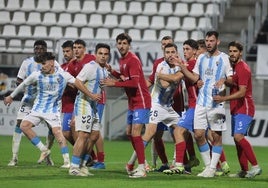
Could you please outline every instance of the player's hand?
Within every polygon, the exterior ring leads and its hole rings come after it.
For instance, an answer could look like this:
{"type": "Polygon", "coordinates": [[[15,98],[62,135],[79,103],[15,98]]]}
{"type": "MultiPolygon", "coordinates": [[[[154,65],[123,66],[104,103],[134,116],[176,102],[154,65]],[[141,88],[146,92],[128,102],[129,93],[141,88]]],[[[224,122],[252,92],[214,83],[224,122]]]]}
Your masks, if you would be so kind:
{"type": "Polygon", "coordinates": [[[198,80],[196,83],[199,90],[204,84],[204,82],[202,80],[198,80]]]}
{"type": "Polygon", "coordinates": [[[220,87],[221,89],[224,84],[226,79],[223,78],[221,79],[215,83],[215,86],[220,89],[220,87]]]}
{"type": "Polygon", "coordinates": [[[109,72],[113,71],[112,70],[111,64],[110,66],[107,62],[105,65],[106,70],[109,72]]]}
{"type": "Polygon", "coordinates": [[[4,98],[4,104],[7,106],[9,106],[13,101],[12,97],[10,96],[8,96],[4,98]]]}
{"type": "Polygon", "coordinates": [[[225,101],[225,100],[224,96],[216,95],[212,97],[214,98],[213,99],[216,103],[220,103],[225,101]]]}
{"type": "Polygon", "coordinates": [[[116,80],[111,78],[107,78],[100,81],[101,88],[102,87],[106,87],[104,86],[108,87],[111,87],[115,85],[116,80]]]}
{"type": "Polygon", "coordinates": [[[91,94],[91,97],[90,97],[93,101],[97,101],[101,100],[102,95],[100,94],[91,94]]]}

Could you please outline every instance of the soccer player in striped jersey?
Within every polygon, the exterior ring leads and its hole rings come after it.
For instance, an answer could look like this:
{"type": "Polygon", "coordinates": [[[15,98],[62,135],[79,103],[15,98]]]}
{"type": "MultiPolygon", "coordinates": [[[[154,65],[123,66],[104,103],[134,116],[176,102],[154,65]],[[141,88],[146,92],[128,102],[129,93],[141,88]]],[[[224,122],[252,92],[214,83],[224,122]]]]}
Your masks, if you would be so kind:
{"type": "Polygon", "coordinates": [[[14,97],[20,92],[23,91],[26,86],[35,85],[36,89],[36,96],[34,100],[32,109],[30,113],[24,117],[22,121],[20,126],[22,131],[29,140],[42,152],[41,159],[45,159],[51,152],[48,147],[43,144],[32,128],[33,127],[38,125],[41,121],[45,121],[50,128],[51,128],[54,135],[59,144],[63,158],[65,163],[69,162],[69,156],[67,144],[62,132],[61,127],[61,98],[65,88],[68,83],[74,84],[77,88],[83,91],[88,97],[92,97],[92,93],[87,90],[80,82],[76,81],[74,77],[68,73],[61,70],[55,68],[55,56],[50,52],[45,52],[36,58],[36,61],[41,63],[42,67],[40,71],[36,71],[29,75],[9,96],[4,99],[4,103],[9,106],[12,101],[14,97]]]}
{"type": "Polygon", "coordinates": [[[216,167],[222,152],[222,131],[226,131],[225,112],[224,103],[216,104],[213,100],[212,91],[215,87],[222,95],[224,92],[224,83],[227,77],[232,76],[232,68],[229,61],[228,55],[218,50],[218,45],[220,44],[219,35],[218,31],[208,31],[206,34],[205,40],[207,51],[207,53],[199,55],[192,73],[190,72],[184,64],[180,63],[179,64],[185,77],[189,78],[195,84],[200,78],[204,84],[199,90],[194,116],[194,128],[196,141],[204,163],[206,167],[203,172],[199,173],[198,176],[203,177],[215,177],[216,167]],[[214,141],[212,148],[212,157],[210,157],[210,149],[205,136],[207,127],[209,126],[212,132],[212,136],[214,141]]]}
{"type": "MultiPolygon", "coordinates": [[[[8,164],[8,166],[16,166],[18,162],[18,156],[19,148],[21,140],[22,132],[20,128],[20,124],[22,120],[26,115],[30,113],[36,94],[36,89],[34,86],[30,85],[25,88],[23,97],[21,100],[21,105],[18,111],[17,118],[17,124],[14,131],[13,135],[12,150],[13,155],[11,160],[8,164]]],[[[43,53],[47,51],[47,43],[43,40],[36,40],[34,43],[33,47],[34,52],[34,56],[26,58],[22,63],[19,70],[17,77],[17,85],[18,85],[29,76],[32,72],[40,70],[42,66],[41,64],[36,62],[36,58],[43,53]]],[[[54,140],[54,137],[50,129],[48,132],[47,140],[47,144],[49,148],[51,148],[54,140]]],[[[49,155],[46,159],[48,161],[46,161],[48,165],[53,165],[53,161],[51,159],[49,155]]],[[[42,162],[39,158],[38,163],[42,162]]],[[[59,67],[58,63],[55,65],[59,67]]]]}
{"type": "Polygon", "coordinates": [[[75,142],[73,149],[73,153],[71,161],[71,166],[69,170],[69,175],[80,176],[88,176],[93,174],[88,172],[88,169],[86,165],[91,151],[94,145],[98,139],[100,130],[100,123],[97,110],[97,102],[102,98],[101,91],[100,82],[108,77],[108,73],[106,69],[107,63],[110,56],[110,46],[104,43],[98,43],[95,48],[96,61],[91,61],[85,64],[79,74],[77,75],[76,80],[84,86],[92,93],[91,97],[86,96],[83,92],[79,92],[76,98],[74,107],[75,121],[75,129],[78,133],[78,136],[75,142]]]}

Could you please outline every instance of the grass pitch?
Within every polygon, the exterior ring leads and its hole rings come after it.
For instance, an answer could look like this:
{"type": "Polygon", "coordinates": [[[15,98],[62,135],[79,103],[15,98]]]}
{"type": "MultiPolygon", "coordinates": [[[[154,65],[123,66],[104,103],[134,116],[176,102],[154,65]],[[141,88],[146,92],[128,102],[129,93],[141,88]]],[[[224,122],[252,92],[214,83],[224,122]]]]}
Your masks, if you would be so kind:
{"type": "MultiPolygon", "coordinates": [[[[82,187],[103,188],[119,188],[123,187],[132,188],[150,188],[161,187],[166,188],[170,187],[193,188],[230,188],[242,187],[251,188],[264,188],[268,187],[268,171],[267,173],[268,162],[267,157],[268,151],[268,147],[254,147],[255,152],[260,165],[263,170],[263,174],[252,179],[248,179],[230,178],[226,176],[211,178],[202,178],[195,176],[202,170],[203,166],[202,161],[199,167],[192,168],[192,175],[175,175],[169,176],[162,173],[152,172],[147,174],[147,178],[132,179],[127,176],[124,167],[132,152],[132,148],[129,141],[105,141],[105,155],[106,170],[89,170],[95,175],[88,177],[74,177],[68,175],[68,170],[59,168],[63,162],[58,145],[55,142],[52,151],[52,156],[55,166],[46,166],[46,164],[36,164],[40,154],[38,149],[33,146],[24,136],[20,147],[19,160],[17,167],[8,167],[7,165],[12,156],[11,152],[12,136],[0,136],[0,188],[19,187],[26,188],[30,187],[47,188],[53,187],[62,188],[78,188],[82,187]]],[[[227,160],[231,168],[231,173],[236,173],[239,169],[239,167],[234,146],[224,146],[227,160]]],[[[173,143],[166,143],[166,149],[171,163],[174,147],[173,143]]],[[[149,145],[146,151],[147,159],[150,164],[151,158],[149,145]]],[[[73,150],[70,145],[70,157],[73,150]]],[[[199,152],[196,150],[197,155],[200,160],[199,152]]]]}

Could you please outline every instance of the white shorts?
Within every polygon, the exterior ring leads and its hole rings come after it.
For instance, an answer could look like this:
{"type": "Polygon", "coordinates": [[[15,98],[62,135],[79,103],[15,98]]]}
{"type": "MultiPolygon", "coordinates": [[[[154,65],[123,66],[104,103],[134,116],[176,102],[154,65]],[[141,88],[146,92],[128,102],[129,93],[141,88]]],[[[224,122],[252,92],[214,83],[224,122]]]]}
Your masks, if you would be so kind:
{"type": "Polygon", "coordinates": [[[194,119],[194,129],[205,129],[205,130],[209,127],[211,130],[216,131],[224,131],[227,129],[226,122],[225,109],[223,105],[216,108],[209,107],[205,107],[198,105],[196,105],[194,119]]]}
{"type": "Polygon", "coordinates": [[[99,131],[101,126],[100,127],[99,119],[97,118],[95,118],[90,115],[79,115],[75,116],[75,131],[81,131],[90,133],[92,130],[97,131],[99,131]]]}
{"type": "Polygon", "coordinates": [[[25,118],[31,111],[32,107],[33,106],[28,103],[22,103],[18,111],[17,116],[17,120],[21,120],[25,118]]]}
{"type": "Polygon", "coordinates": [[[46,122],[48,126],[52,128],[55,127],[61,127],[61,120],[60,113],[41,113],[33,111],[32,110],[23,120],[31,121],[30,122],[34,125],[36,126],[40,124],[41,123],[46,122]]]}
{"type": "Polygon", "coordinates": [[[150,114],[150,118],[149,123],[156,124],[157,124],[160,122],[164,123],[165,125],[169,127],[172,125],[177,125],[178,122],[180,118],[179,114],[171,107],[163,107],[162,105],[155,103],[153,103],[151,109],[150,114]]]}

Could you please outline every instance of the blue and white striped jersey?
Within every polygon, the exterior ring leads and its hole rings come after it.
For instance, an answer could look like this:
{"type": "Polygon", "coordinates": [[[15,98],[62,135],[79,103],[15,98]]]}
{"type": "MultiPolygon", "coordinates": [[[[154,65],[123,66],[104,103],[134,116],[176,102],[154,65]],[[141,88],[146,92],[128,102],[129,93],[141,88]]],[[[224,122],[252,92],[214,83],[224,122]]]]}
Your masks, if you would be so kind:
{"type": "Polygon", "coordinates": [[[209,56],[208,53],[202,54],[198,57],[196,64],[193,70],[193,72],[194,72],[200,76],[200,78],[204,83],[204,84],[199,90],[198,96],[197,103],[198,104],[205,107],[212,107],[213,105],[212,90],[216,82],[223,78],[227,78],[227,77],[232,75],[233,71],[229,61],[228,55],[220,51],[219,55],[215,56],[209,56]]]}
{"type": "MultiPolygon", "coordinates": [[[[178,86],[178,83],[172,82],[167,88],[163,88],[161,84],[159,79],[155,75],[155,80],[153,88],[151,92],[152,102],[153,103],[157,103],[163,106],[168,107],[172,105],[173,103],[173,95],[175,91],[178,86]]],[[[166,61],[162,61],[157,67],[156,73],[169,74],[174,74],[180,70],[180,68],[176,66],[177,67],[171,68],[169,65],[166,61]]]]}
{"type": "Polygon", "coordinates": [[[11,96],[14,96],[26,86],[26,87],[30,85],[35,85],[36,91],[36,95],[33,106],[32,111],[38,112],[41,113],[60,113],[61,109],[61,98],[62,96],[67,83],[72,83],[72,85],[75,81],[75,78],[67,72],[59,71],[54,72],[56,73],[50,74],[42,74],[41,71],[35,71],[28,77],[12,92],[11,96]]]}
{"type": "MultiPolygon", "coordinates": [[[[100,81],[108,77],[108,73],[106,69],[107,68],[102,68],[99,64],[94,61],[92,61],[88,63],[84,65],[84,66],[76,78],[82,81],[86,87],[89,91],[95,94],[100,94],[101,92],[100,81]]],[[[93,101],[87,96],[83,93],[79,91],[75,101],[75,104],[74,109],[75,115],[82,114],[87,114],[87,110],[88,108],[92,108],[95,113],[97,101],[93,101]]]]}
{"type": "MultiPolygon", "coordinates": [[[[25,80],[29,75],[35,71],[37,71],[41,70],[42,66],[42,64],[38,63],[35,62],[34,57],[30,57],[28,58],[27,58],[23,61],[21,66],[17,75],[17,77],[23,80],[25,80]]],[[[24,95],[21,101],[23,103],[27,103],[31,105],[33,104],[34,98],[35,100],[37,90],[36,89],[34,85],[28,85],[30,86],[26,86],[24,91],[24,95]]],[[[55,61],[55,66],[57,70],[60,69],[61,69],[59,64],[55,61]]]]}

